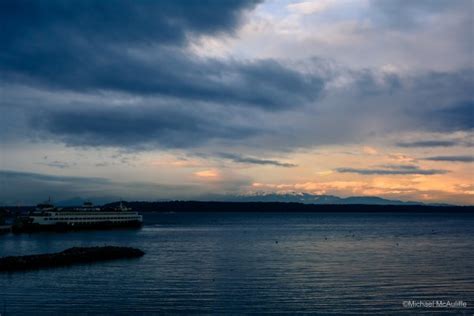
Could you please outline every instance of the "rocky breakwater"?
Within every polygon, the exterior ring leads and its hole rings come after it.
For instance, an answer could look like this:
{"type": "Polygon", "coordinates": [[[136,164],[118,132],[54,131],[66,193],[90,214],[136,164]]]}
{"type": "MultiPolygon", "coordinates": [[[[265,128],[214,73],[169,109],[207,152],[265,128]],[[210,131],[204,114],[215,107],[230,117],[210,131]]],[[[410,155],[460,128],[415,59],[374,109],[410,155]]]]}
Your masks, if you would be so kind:
{"type": "Polygon", "coordinates": [[[75,247],[67,249],[61,252],[45,254],[21,256],[12,256],[0,258],[0,272],[7,272],[20,271],[44,268],[57,267],[83,263],[91,263],[101,261],[142,257],[145,253],[141,250],[136,248],[111,246],[104,246],[102,247],[75,247]]]}

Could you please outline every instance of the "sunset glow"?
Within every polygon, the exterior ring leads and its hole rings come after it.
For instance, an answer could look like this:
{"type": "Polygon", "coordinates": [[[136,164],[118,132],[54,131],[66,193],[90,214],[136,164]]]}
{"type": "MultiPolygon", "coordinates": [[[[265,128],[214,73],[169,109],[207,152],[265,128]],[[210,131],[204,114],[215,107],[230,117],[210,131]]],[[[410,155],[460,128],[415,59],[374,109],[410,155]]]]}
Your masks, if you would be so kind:
{"type": "Polygon", "coordinates": [[[62,200],[78,197],[109,201],[119,198],[136,200],[163,199],[206,199],[217,196],[301,192],[342,196],[374,196],[405,201],[421,201],[429,203],[474,204],[473,133],[472,3],[468,1],[408,1],[401,5],[390,5],[391,1],[243,1],[239,4],[217,7],[218,17],[199,10],[169,10],[166,21],[177,21],[172,27],[158,18],[164,8],[158,7],[145,16],[126,15],[126,22],[112,15],[109,22],[97,21],[87,12],[77,12],[74,24],[51,13],[36,19],[33,13],[24,20],[36,20],[35,25],[9,19],[2,36],[4,51],[1,60],[2,108],[1,127],[2,143],[0,172],[3,186],[0,202],[6,204],[31,204],[50,196],[62,200]],[[198,24],[194,18],[195,13],[205,15],[198,24]],[[89,22],[97,26],[94,30],[86,26],[89,22]]]}

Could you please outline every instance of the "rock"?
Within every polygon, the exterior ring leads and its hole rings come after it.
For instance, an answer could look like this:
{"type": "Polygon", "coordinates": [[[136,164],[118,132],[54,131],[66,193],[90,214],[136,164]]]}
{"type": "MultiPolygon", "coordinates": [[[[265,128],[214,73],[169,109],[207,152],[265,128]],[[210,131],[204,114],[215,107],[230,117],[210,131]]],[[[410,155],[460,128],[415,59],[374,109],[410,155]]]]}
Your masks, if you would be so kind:
{"type": "Polygon", "coordinates": [[[101,247],[76,247],[70,248],[58,253],[22,256],[12,256],[0,258],[0,272],[20,271],[27,270],[53,267],[66,266],[81,263],[89,263],[101,261],[130,258],[137,258],[143,256],[145,253],[141,250],[136,248],[111,246],[105,246],[101,247]]]}

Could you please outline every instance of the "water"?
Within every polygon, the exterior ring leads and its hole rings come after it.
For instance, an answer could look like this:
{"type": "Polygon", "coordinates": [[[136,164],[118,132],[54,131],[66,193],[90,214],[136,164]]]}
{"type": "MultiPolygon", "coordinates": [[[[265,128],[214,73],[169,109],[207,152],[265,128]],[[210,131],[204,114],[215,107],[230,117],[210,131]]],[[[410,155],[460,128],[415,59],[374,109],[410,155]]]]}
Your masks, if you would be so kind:
{"type": "Polygon", "coordinates": [[[197,214],[145,214],[145,226],[140,230],[132,230],[11,235],[0,236],[0,255],[18,255],[60,251],[71,246],[112,245],[126,245],[143,249],[147,254],[140,259],[122,260],[60,268],[8,274],[0,274],[0,313],[6,311],[6,315],[25,314],[73,314],[96,313],[102,314],[179,313],[313,313],[338,315],[343,313],[404,314],[439,312],[472,315],[474,304],[474,215],[460,214],[351,214],[266,213],[256,214],[234,213],[226,214],[201,213],[197,214]],[[469,308],[445,309],[408,309],[401,306],[403,300],[464,300],[469,308]]]}

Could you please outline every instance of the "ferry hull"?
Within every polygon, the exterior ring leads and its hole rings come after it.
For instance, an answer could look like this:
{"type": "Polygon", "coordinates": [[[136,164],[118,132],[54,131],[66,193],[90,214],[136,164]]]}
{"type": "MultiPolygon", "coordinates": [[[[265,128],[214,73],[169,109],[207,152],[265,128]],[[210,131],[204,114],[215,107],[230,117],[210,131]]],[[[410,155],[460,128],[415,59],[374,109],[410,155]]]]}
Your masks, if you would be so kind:
{"type": "Polygon", "coordinates": [[[135,221],[118,222],[105,221],[92,223],[58,223],[51,225],[42,225],[31,223],[21,223],[17,224],[12,227],[12,233],[26,233],[48,231],[63,232],[68,231],[91,230],[102,230],[126,228],[132,229],[136,229],[142,227],[142,221],[135,221]]]}

